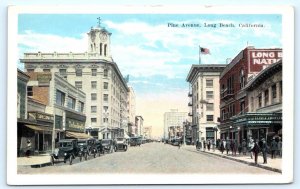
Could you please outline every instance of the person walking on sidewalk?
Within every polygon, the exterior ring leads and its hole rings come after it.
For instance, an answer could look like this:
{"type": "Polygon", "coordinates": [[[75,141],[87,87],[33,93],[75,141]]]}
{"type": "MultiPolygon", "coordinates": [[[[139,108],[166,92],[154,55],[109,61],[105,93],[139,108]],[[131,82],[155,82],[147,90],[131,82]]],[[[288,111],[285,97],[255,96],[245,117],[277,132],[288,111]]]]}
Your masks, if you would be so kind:
{"type": "Polygon", "coordinates": [[[31,149],[31,141],[29,138],[27,141],[27,149],[25,153],[26,157],[29,158],[30,157],[31,149]]]}
{"type": "Polygon", "coordinates": [[[206,149],[206,142],[207,141],[203,140],[203,150],[205,153],[206,149]]]}
{"type": "Polygon", "coordinates": [[[224,149],[225,151],[226,142],[223,138],[222,141],[220,143],[220,149],[223,155],[224,149]]]}
{"type": "Polygon", "coordinates": [[[263,161],[264,159],[263,164],[267,164],[267,153],[268,147],[264,138],[263,137],[260,143],[260,147],[263,157],[263,161]]]}
{"type": "Polygon", "coordinates": [[[230,143],[231,145],[229,138],[226,142],[226,147],[225,145],[227,156],[229,153],[230,147],[230,143]]]}
{"type": "Polygon", "coordinates": [[[253,153],[254,143],[254,139],[253,141],[252,136],[249,141],[249,144],[248,145],[251,159],[253,159],[253,153]]]}
{"type": "Polygon", "coordinates": [[[272,159],[276,158],[276,151],[278,150],[278,146],[274,138],[273,137],[271,144],[271,157],[272,159]]]}
{"type": "Polygon", "coordinates": [[[247,144],[245,139],[243,139],[242,145],[242,149],[243,155],[246,155],[247,151],[247,144]]]}
{"type": "Polygon", "coordinates": [[[209,139],[207,142],[207,146],[209,152],[210,151],[211,143],[209,139]]]}
{"type": "Polygon", "coordinates": [[[282,157],[282,142],[280,137],[277,145],[278,147],[278,156],[281,157],[282,157]]]}
{"type": "Polygon", "coordinates": [[[254,153],[254,158],[255,164],[257,164],[257,160],[259,151],[260,151],[258,143],[258,139],[256,139],[256,141],[254,143],[254,147],[252,149],[253,155],[254,153]]]}
{"type": "Polygon", "coordinates": [[[216,141],[214,140],[213,139],[212,144],[213,152],[215,152],[216,145],[216,141]]]}

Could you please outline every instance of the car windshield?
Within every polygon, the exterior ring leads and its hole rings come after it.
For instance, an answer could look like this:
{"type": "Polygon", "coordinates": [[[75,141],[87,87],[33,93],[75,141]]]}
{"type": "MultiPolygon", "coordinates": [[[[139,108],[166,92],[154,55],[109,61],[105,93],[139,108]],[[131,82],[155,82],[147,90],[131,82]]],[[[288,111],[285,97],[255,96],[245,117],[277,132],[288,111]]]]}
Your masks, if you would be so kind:
{"type": "Polygon", "coordinates": [[[59,147],[72,147],[72,142],[61,142],[59,145],[59,147]]]}
{"type": "Polygon", "coordinates": [[[86,145],[86,141],[78,141],[78,145],[81,146],[86,145]]]}

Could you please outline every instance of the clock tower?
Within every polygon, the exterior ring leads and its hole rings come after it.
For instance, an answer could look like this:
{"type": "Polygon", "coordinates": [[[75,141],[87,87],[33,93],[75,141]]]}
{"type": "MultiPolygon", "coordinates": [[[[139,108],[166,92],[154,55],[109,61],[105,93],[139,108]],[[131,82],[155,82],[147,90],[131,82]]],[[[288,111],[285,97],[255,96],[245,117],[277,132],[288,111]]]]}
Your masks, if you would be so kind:
{"type": "Polygon", "coordinates": [[[100,20],[99,18],[98,25],[98,26],[94,28],[92,27],[90,31],[86,34],[88,34],[88,52],[91,53],[96,53],[104,57],[111,57],[110,48],[110,39],[111,33],[106,30],[105,28],[100,26],[100,20]]]}

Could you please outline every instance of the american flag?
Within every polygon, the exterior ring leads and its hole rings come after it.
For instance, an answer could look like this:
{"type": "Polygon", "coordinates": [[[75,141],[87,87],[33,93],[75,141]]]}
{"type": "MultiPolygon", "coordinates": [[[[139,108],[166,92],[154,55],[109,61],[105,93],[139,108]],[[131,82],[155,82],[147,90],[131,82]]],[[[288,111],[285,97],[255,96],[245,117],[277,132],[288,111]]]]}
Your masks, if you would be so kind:
{"type": "Polygon", "coordinates": [[[210,50],[208,48],[204,48],[200,47],[200,53],[203,54],[210,54],[210,50]]]}

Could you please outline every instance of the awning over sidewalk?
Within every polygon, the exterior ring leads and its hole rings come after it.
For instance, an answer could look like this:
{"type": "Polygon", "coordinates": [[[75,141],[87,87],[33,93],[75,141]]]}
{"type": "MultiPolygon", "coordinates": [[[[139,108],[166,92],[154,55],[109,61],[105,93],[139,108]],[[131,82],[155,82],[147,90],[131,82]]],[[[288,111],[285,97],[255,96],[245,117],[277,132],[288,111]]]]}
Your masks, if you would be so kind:
{"type": "Polygon", "coordinates": [[[38,131],[52,131],[52,128],[48,127],[40,126],[33,125],[25,124],[25,126],[31,129],[38,131]]]}
{"type": "Polygon", "coordinates": [[[88,135],[84,133],[75,132],[67,131],[66,132],[66,137],[80,139],[84,139],[93,138],[93,137],[88,135]]]}

